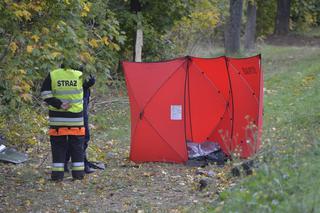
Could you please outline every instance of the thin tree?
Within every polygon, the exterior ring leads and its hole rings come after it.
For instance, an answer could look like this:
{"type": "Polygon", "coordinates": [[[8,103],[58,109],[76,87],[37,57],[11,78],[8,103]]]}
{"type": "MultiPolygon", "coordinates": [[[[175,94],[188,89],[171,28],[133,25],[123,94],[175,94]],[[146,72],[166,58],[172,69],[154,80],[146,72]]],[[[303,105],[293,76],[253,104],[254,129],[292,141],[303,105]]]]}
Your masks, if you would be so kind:
{"type": "Polygon", "coordinates": [[[225,52],[228,54],[234,54],[239,53],[240,49],[240,34],[241,26],[242,10],[243,0],[230,0],[230,17],[229,22],[227,26],[227,31],[225,37],[225,52]]]}
{"type": "Polygon", "coordinates": [[[137,17],[136,34],[135,38],[134,51],[134,61],[137,62],[141,62],[142,60],[142,56],[143,38],[142,19],[141,8],[141,4],[139,0],[131,0],[130,4],[131,8],[131,11],[135,12],[137,17]]]}
{"type": "Polygon", "coordinates": [[[291,0],[278,0],[277,3],[277,13],[275,23],[275,29],[274,34],[277,35],[287,35],[289,32],[289,24],[290,14],[291,0]]]}
{"type": "Polygon", "coordinates": [[[255,49],[255,45],[256,27],[256,22],[257,10],[256,1],[252,0],[249,0],[247,4],[247,20],[245,32],[244,43],[244,48],[249,51],[255,49]]]}

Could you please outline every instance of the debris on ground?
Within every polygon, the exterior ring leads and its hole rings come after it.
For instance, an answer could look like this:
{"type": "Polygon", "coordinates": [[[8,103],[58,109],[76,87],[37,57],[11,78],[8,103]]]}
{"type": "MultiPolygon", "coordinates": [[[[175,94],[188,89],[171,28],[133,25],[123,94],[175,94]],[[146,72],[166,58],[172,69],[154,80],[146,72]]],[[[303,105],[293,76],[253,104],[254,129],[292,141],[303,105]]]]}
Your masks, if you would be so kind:
{"type": "Polygon", "coordinates": [[[28,155],[23,153],[18,152],[17,150],[13,148],[9,148],[2,144],[0,146],[0,161],[2,161],[17,164],[22,163],[28,160],[28,155]]]}
{"type": "Polygon", "coordinates": [[[186,165],[190,166],[203,167],[207,166],[210,163],[214,163],[218,165],[223,166],[225,162],[227,159],[227,157],[221,149],[219,144],[214,142],[208,141],[201,143],[197,143],[189,141],[187,141],[187,147],[189,159],[186,164],[186,165]]]}
{"type": "Polygon", "coordinates": [[[237,165],[236,165],[232,168],[231,169],[231,173],[233,177],[237,177],[241,176],[241,172],[242,173],[247,176],[253,174],[254,162],[253,160],[249,160],[249,161],[242,162],[241,164],[237,165]]]}

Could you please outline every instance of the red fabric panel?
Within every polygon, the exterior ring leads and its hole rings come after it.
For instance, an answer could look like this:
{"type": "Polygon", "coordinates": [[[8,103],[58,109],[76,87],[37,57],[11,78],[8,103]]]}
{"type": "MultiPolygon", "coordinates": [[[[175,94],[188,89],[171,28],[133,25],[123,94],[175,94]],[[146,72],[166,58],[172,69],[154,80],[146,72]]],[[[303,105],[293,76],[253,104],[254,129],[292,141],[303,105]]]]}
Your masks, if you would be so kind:
{"type": "Polygon", "coordinates": [[[257,149],[259,149],[261,145],[262,136],[263,118],[263,114],[264,106],[263,108],[264,100],[264,78],[263,73],[261,67],[261,59],[260,61],[260,88],[259,103],[259,107],[258,124],[258,134],[257,145],[257,149]]]}
{"type": "Polygon", "coordinates": [[[246,81],[249,85],[251,90],[258,96],[259,96],[260,90],[260,54],[256,56],[247,58],[229,58],[230,62],[231,62],[230,66],[236,69],[246,81]]]}
{"type": "Polygon", "coordinates": [[[179,120],[170,120],[171,105],[180,105],[182,109],[182,116],[184,111],[184,90],[186,71],[185,62],[182,58],[174,60],[161,63],[136,63],[124,62],[123,65],[125,72],[131,111],[131,142],[130,159],[136,162],[161,161],[162,162],[183,162],[187,160],[187,153],[185,141],[184,116],[179,120]]]}
{"type": "MultiPolygon", "coordinates": [[[[183,66],[178,69],[153,97],[149,104],[145,107],[144,116],[157,131],[161,136],[166,144],[174,151],[174,156],[167,152],[162,152],[162,158],[169,159],[181,158],[175,162],[182,162],[187,160],[187,153],[185,139],[184,114],[184,91],[185,79],[186,75],[185,66],[183,66]],[[177,120],[171,120],[171,105],[177,106],[181,106],[181,119],[177,120]]],[[[164,161],[163,159],[159,159],[159,161],[164,161]]],[[[154,144],[155,148],[158,144],[154,144]]]]}
{"type": "Polygon", "coordinates": [[[259,113],[260,84],[260,56],[254,56],[256,57],[244,58],[242,59],[228,58],[228,67],[232,84],[232,88],[234,109],[234,115],[233,140],[231,148],[234,152],[239,152],[240,156],[245,158],[250,156],[256,151],[257,147],[257,128],[259,113]]]}
{"type": "MultiPolygon", "coordinates": [[[[210,133],[206,133],[206,138],[202,137],[202,142],[207,140],[219,143],[225,153],[229,153],[230,151],[232,123],[231,119],[232,115],[232,98],[230,88],[230,82],[227,69],[225,57],[221,57],[217,58],[206,59],[200,58],[192,58],[193,65],[197,71],[201,71],[205,77],[205,80],[210,83],[211,86],[208,88],[211,92],[214,97],[209,101],[209,96],[204,96],[203,98],[206,102],[211,102],[212,106],[206,105],[208,106],[209,114],[202,110],[202,121],[200,121],[200,125],[207,125],[206,127],[200,126],[200,128],[206,128],[210,129],[210,133]],[[211,124],[206,124],[204,120],[211,124]]],[[[194,100],[191,101],[194,103],[194,100]]],[[[193,110],[193,107],[190,108],[193,110]]]]}
{"type": "Polygon", "coordinates": [[[250,58],[238,59],[222,57],[213,59],[191,58],[182,58],[159,63],[137,63],[123,62],[125,72],[131,111],[131,142],[130,159],[136,162],[158,161],[163,162],[184,162],[188,159],[185,139],[200,143],[207,141],[218,142],[225,153],[239,152],[242,157],[250,157],[259,147],[261,142],[263,95],[263,78],[260,66],[260,55],[250,58]],[[181,110],[181,118],[175,120],[171,118],[171,106],[178,106],[181,110]]]}
{"type": "Polygon", "coordinates": [[[215,59],[207,59],[193,58],[189,67],[189,81],[190,91],[189,89],[190,97],[190,107],[191,113],[186,113],[191,116],[191,131],[193,138],[191,138],[192,141],[201,143],[208,140],[212,133],[219,124],[226,110],[227,103],[228,89],[228,79],[227,75],[226,64],[223,57],[215,59]]]}
{"type": "Polygon", "coordinates": [[[226,105],[226,102],[222,95],[218,93],[219,91],[210,81],[206,76],[205,73],[198,69],[194,64],[190,64],[189,71],[189,84],[190,88],[189,92],[190,96],[190,102],[189,106],[191,121],[191,139],[193,142],[197,142],[201,143],[207,140],[211,133],[213,129],[217,126],[220,121],[220,119],[224,113],[226,105]]]}
{"type": "Polygon", "coordinates": [[[219,143],[220,146],[225,153],[229,155],[231,151],[231,142],[232,122],[230,113],[231,111],[230,106],[229,109],[226,110],[222,118],[217,127],[213,130],[211,135],[208,140],[211,141],[219,143]]]}
{"type": "Polygon", "coordinates": [[[127,62],[123,62],[123,69],[124,67],[127,83],[127,84],[131,89],[131,95],[133,95],[139,106],[141,110],[157,91],[161,86],[179,67],[183,66],[185,59],[178,59],[169,61],[158,63],[141,63],[127,62]]]}
{"type": "MultiPolygon", "coordinates": [[[[127,89],[130,103],[130,107],[131,129],[131,138],[135,137],[134,136],[135,131],[137,127],[139,119],[140,108],[132,93],[132,90],[128,84],[127,85],[127,89]]],[[[128,80],[125,81],[128,82],[128,80]]]]}
{"type": "Polygon", "coordinates": [[[207,78],[210,79],[211,83],[217,88],[221,91],[222,95],[226,98],[229,97],[229,90],[230,92],[228,74],[225,57],[219,57],[217,58],[212,58],[208,59],[204,58],[192,58],[192,63],[194,64],[201,70],[205,73],[207,78]]]}
{"type": "MultiPolygon", "coordinates": [[[[190,115],[191,111],[190,110],[190,106],[189,106],[191,102],[190,101],[190,97],[189,93],[190,89],[189,78],[189,72],[187,72],[187,76],[185,88],[185,110],[186,108],[185,115],[185,121],[186,131],[185,129],[186,139],[188,141],[192,141],[191,128],[191,124],[190,115]]],[[[187,64],[187,66],[186,70],[190,69],[189,68],[189,64],[187,64]]],[[[189,63],[191,62],[186,62],[189,63]]]]}
{"type": "Polygon", "coordinates": [[[130,160],[131,160],[137,163],[148,162],[170,162],[181,163],[185,161],[174,151],[170,145],[166,143],[164,139],[159,135],[155,129],[151,127],[149,123],[145,120],[140,121],[136,130],[134,136],[131,140],[130,160]]]}

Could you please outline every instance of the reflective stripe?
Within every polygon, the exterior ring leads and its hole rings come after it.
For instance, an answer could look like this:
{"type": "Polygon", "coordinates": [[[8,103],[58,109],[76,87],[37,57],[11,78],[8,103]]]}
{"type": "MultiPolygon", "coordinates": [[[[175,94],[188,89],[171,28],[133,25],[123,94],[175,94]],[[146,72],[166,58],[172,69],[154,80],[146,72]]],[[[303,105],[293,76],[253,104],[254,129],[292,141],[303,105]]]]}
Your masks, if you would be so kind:
{"type": "Polygon", "coordinates": [[[44,95],[52,94],[52,91],[42,91],[41,94],[41,96],[46,96],[44,95]]]}
{"type": "Polygon", "coordinates": [[[53,162],[52,167],[64,167],[64,163],[54,163],[53,162]]]}
{"type": "Polygon", "coordinates": [[[52,171],[59,171],[63,172],[64,170],[64,163],[53,163],[52,166],[52,171]]]}
{"type": "Polygon", "coordinates": [[[72,170],[75,171],[83,171],[84,169],[84,162],[72,162],[72,170]]]}
{"type": "Polygon", "coordinates": [[[84,166],[84,162],[73,162],[72,165],[73,167],[77,167],[84,166]]]}
{"type": "Polygon", "coordinates": [[[83,122],[83,117],[77,118],[71,118],[55,117],[50,117],[49,120],[51,122],[83,122]]]}
{"type": "Polygon", "coordinates": [[[52,167],[52,171],[64,172],[64,168],[62,167],[52,167]]]}
{"type": "Polygon", "coordinates": [[[52,126],[83,126],[84,124],[84,122],[82,121],[80,122],[49,122],[49,125],[52,126]]]}
{"type": "Polygon", "coordinates": [[[84,166],[79,166],[81,167],[72,167],[72,170],[75,171],[83,171],[84,170],[84,166]]]}
{"type": "Polygon", "coordinates": [[[57,95],[73,94],[80,94],[84,91],[82,89],[80,90],[62,90],[54,91],[54,94],[57,95]]]}
{"type": "Polygon", "coordinates": [[[41,92],[41,97],[44,99],[53,97],[52,91],[45,91],[41,92]]]}
{"type": "Polygon", "coordinates": [[[44,100],[50,98],[54,97],[53,96],[52,94],[47,94],[49,95],[43,96],[40,97],[44,100]]]}
{"type": "Polygon", "coordinates": [[[68,99],[59,99],[63,102],[74,103],[83,103],[83,99],[76,99],[72,100],[68,99]]]}

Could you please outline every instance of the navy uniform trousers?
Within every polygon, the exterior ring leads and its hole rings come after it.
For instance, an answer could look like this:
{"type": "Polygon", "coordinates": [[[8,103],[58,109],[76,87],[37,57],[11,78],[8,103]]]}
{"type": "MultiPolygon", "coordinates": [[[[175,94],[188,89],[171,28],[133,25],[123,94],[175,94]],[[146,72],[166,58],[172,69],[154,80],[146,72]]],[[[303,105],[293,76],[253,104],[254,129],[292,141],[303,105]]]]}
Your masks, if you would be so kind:
{"type": "MultiPolygon", "coordinates": [[[[90,134],[89,121],[88,108],[90,96],[90,90],[88,89],[84,89],[83,108],[84,125],[85,129],[85,133],[83,145],[83,151],[85,167],[89,165],[85,165],[88,163],[86,151],[88,147],[88,144],[90,140],[90,134]]],[[[68,150],[66,153],[66,159],[65,163],[66,165],[69,161],[71,154],[68,150]]]]}
{"type": "Polygon", "coordinates": [[[72,175],[74,179],[82,179],[84,176],[84,136],[72,135],[65,135],[61,136],[50,136],[50,138],[53,162],[52,168],[52,180],[59,180],[63,179],[64,175],[64,166],[66,159],[67,151],[71,155],[72,165],[72,175]]]}

